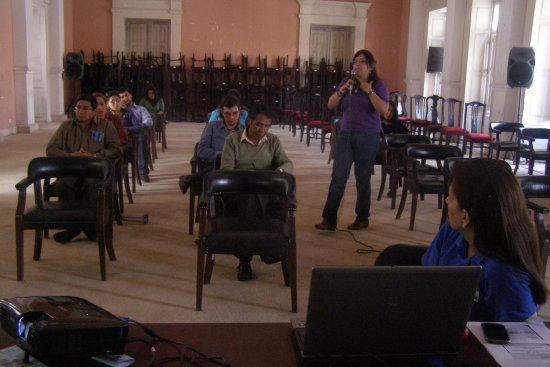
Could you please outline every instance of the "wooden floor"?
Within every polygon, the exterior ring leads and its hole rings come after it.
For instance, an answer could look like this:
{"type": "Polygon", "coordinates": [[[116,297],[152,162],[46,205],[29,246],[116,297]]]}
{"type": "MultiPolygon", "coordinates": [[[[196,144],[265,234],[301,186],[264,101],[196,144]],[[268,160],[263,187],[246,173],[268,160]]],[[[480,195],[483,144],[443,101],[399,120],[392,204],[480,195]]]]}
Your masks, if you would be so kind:
{"type": "MultiPolygon", "coordinates": [[[[17,197],[14,185],[25,176],[27,163],[34,157],[44,155],[47,142],[59,124],[44,124],[33,134],[8,136],[0,146],[0,245],[2,255],[0,259],[0,298],[35,295],[66,295],[83,297],[118,315],[130,317],[143,322],[284,322],[295,316],[290,311],[290,289],[284,286],[280,264],[266,265],[255,258],[253,262],[253,281],[244,283],[236,280],[237,259],[232,256],[217,256],[211,284],[204,287],[203,311],[195,312],[196,237],[188,234],[188,196],[183,196],[178,187],[178,176],[190,172],[189,162],[194,144],[199,140],[204,124],[189,123],[169,123],[167,127],[168,151],[161,152],[150,175],[151,181],[138,188],[132,205],[126,204],[126,215],[149,215],[149,224],[126,223],[122,226],[115,226],[114,245],[118,261],[107,263],[107,282],[100,282],[97,243],[88,241],[83,234],[71,243],[60,245],[49,239],[45,239],[41,261],[32,261],[33,232],[27,230],[25,240],[25,281],[17,283],[15,265],[14,215],[17,197]]],[[[410,207],[409,202],[401,219],[395,221],[395,210],[390,209],[390,199],[384,195],[381,201],[375,201],[381,179],[378,166],[372,180],[373,196],[369,229],[351,233],[343,229],[354,220],[355,184],[352,172],[339,213],[338,232],[326,233],[314,229],[313,225],[320,221],[331,173],[331,165],[327,164],[328,150],[321,154],[319,141],[313,140],[310,147],[287,131],[275,126],[270,131],[280,136],[284,149],[293,161],[297,181],[298,315],[305,315],[312,265],[371,265],[379,252],[392,243],[429,244],[438,229],[440,214],[435,197],[429,196],[419,203],[414,231],[408,231],[410,207]],[[370,246],[375,252],[361,255],[358,250],[366,249],[363,245],[370,246]]]]}

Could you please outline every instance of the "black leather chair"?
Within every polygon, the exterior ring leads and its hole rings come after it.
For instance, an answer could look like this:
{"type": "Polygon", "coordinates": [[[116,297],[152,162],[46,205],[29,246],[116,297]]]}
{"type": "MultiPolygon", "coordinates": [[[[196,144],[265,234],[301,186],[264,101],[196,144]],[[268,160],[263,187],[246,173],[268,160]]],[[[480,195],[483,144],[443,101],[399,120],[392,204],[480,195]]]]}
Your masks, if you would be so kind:
{"type": "Polygon", "coordinates": [[[412,143],[418,143],[429,144],[430,140],[429,137],[423,135],[401,134],[385,134],[384,139],[386,147],[386,162],[382,164],[382,172],[381,183],[377,200],[381,200],[385,185],[386,175],[389,175],[390,181],[390,195],[392,199],[391,204],[391,208],[394,209],[396,202],[396,195],[400,180],[403,175],[403,171],[404,151],[407,144],[412,143]]]}
{"type": "Polygon", "coordinates": [[[291,288],[291,297],[292,311],[297,312],[295,209],[297,205],[295,197],[295,179],[293,175],[284,172],[266,171],[216,170],[208,173],[203,179],[203,192],[199,203],[200,219],[197,261],[196,309],[201,311],[203,285],[210,282],[215,258],[215,254],[258,255],[274,258],[281,258],[282,267],[285,284],[291,288]],[[226,203],[238,196],[239,203],[244,196],[255,195],[267,196],[277,209],[273,211],[266,210],[265,215],[251,217],[241,211],[230,213],[216,204],[222,201],[226,203]]]}
{"type": "Polygon", "coordinates": [[[527,200],[527,207],[533,212],[535,224],[539,241],[539,247],[542,261],[546,269],[546,266],[550,248],[550,228],[544,220],[544,215],[550,214],[550,209],[542,205],[536,203],[528,199],[536,199],[534,198],[546,199],[550,199],[550,176],[541,176],[523,175],[517,177],[527,200]]]}
{"type": "Polygon", "coordinates": [[[528,172],[529,176],[533,174],[535,160],[541,160],[545,161],[545,175],[550,175],[550,129],[544,128],[519,128],[519,138],[522,143],[529,144],[527,145],[519,145],[519,155],[528,159],[529,165],[528,172]],[[535,146],[535,140],[545,141],[546,145],[544,149],[537,149],[535,146]]]}
{"type": "Polygon", "coordinates": [[[19,193],[15,217],[16,235],[17,280],[23,280],[24,230],[35,229],[34,260],[40,260],[43,236],[44,229],[96,230],[97,234],[100,262],[101,279],[106,280],[105,259],[105,247],[111,260],[116,260],[112,240],[113,233],[112,216],[112,207],[113,165],[108,159],[88,157],[41,157],[32,159],[28,166],[27,177],[23,179],[15,186],[19,193]],[[44,202],[42,192],[42,181],[46,179],[58,178],[73,177],[94,178],[100,180],[97,186],[97,199],[95,203],[80,200],[44,202]],[[26,207],[26,190],[30,185],[34,185],[35,205],[31,207],[26,207]]]}
{"type": "Polygon", "coordinates": [[[523,124],[515,122],[490,122],[489,126],[490,128],[490,140],[491,142],[489,154],[491,158],[493,150],[496,150],[496,160],[500,159],[500,153],[501,151],[505,152],[503,159],[506,159],[507,152],[512,152],[514,155],[514,162],[515,166],[514,173],[517,172],[519,165],[519,150],[521,146],[519,136],[519,129],[523,128],[523,124]],[[508,133],[510,135],[508,140],[504,140],[501,134],[508,133]]]}
{"type": "Polygon", "coordinates": [[[407,144],[406,151],[403,178],[403,191],[396,219],[400,218],[405,206],[407,194],[409,190],[412,194],[411,216],[410,221],[409,230],[413,230],[417,203],[419,193],[422,197],[425,194],[438,194],[438,208],[442,209],[442,204],[445,187],[442,163],[443,160],[450,157],[463,157],[460,148],[450,145],[412,144],[407,144]],[[426,160],[436,160],[437,167],[426,166],[420,170],[421,162],[426,160]]]}

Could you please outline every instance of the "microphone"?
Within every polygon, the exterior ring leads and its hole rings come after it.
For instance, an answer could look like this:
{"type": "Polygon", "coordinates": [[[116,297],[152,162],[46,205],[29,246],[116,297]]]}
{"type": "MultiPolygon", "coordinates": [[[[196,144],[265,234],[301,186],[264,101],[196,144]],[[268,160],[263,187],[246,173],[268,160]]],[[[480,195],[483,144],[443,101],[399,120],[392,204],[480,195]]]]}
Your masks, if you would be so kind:
{"type": "MultiPolygon", "coordinates": [[[[352,70],[351,73],[351,79],[353,82],[354,85],[356,82],[356,70],[352,70]]],[[[351,95],[352,91],[353,87],[354,86],[352,86],[349,92],[351,97],[351,95]]]]}

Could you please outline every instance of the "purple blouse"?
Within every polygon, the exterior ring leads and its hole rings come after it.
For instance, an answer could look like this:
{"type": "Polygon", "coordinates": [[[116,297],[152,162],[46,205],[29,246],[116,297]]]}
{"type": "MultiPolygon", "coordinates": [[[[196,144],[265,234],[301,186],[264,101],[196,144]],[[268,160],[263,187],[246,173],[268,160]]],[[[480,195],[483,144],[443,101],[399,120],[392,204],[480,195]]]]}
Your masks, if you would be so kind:
{"type": "MultiPolygon", "coordinates": [[[[348,133],[373,133],[381,131],[381,123],[380,114],[374,107],[366,93],[362,90],[358,88],[354,88],[352,93],[346,92],[340,102],[342,107],[343,115],[341,122],[341,130],[348,133]]],[[[378,97],[388,103],[389,97],[387,87],[383,80],[378,80],[375,87],[373,88],[378,97]]],[[[337,89],[338,91],[342,87],[349,78],[349,77],[343,79],[337,89]]]]}

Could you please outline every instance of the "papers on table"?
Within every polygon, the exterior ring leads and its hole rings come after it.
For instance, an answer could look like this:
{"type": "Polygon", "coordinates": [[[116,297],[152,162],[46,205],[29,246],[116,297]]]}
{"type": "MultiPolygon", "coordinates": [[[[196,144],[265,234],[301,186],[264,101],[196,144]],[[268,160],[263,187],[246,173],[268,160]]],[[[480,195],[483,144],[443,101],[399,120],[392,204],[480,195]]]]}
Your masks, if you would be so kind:
{"type": "Polygon", "coordinates": [[[25,352],[20,348],[14,345],[0,350],[0,367],[46,367],[46,365],[40,362],[32,357],[30,357],[30,363],[26,364],[23,361],[24,356],[25,352]]]}
{"type": "Polygon", "coordinates": [[[530,322],[506,322],[498,323],[505,326],[510,338],[510,343],[505,345],[492,344],[487,342],[481,327],[481,322],[468,322],[467,327],[476,337],[499,364],[504,367],[520,366],[524,367],[545,366],[550,366],[550,331],[539,318],[530,322]]]}

